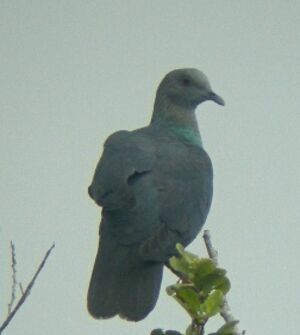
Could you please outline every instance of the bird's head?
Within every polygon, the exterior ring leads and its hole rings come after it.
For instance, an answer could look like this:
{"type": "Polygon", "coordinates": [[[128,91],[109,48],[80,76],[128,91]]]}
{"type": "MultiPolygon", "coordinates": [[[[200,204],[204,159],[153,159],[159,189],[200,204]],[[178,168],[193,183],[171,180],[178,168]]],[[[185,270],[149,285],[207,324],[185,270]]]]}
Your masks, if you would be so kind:
{"type": "Polygon", "coordinates": [[[209,82],[205,74],[197,69],[191,68],[186,68],[182,69],[177,69],[170,72],[166,75],[160,84],[157,92],[157,96],[161,95],[166,98],[173,104],[185,109],[194,109],[201,103],[208,100],[212,100],[218,104],[224,106],[225,104],[224,100],[212,90],[209,82]]]}

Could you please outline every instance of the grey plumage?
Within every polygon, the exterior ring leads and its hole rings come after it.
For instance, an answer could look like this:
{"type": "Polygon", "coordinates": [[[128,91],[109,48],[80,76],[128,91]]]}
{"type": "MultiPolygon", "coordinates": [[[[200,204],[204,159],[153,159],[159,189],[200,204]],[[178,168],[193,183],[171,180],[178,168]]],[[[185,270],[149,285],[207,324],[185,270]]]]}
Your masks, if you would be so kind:
{"type": "Polygon", "coordinates": [[[102,209],[102,218],[100,226],[100,241],[88,293],[88,311],[96,318],[107,318],[118,315],[129,320],[136,321],[143,319],[153,309],[158,298],[162,276],[163,266],[174,253],[176,243],[187,245],[197,236],[205,221],[211,204],[213,175],[211,161],[203,147],[195,115],[195,108],[204,100],[212,100],[219,104],[224,105],[223,99],[213,92],[205,75],[197,69],[178,69],[167,74],[158,88],[150,126],[132,131],[120,131],[113,134],[105,142],[103,154],[97,166],[92,183],[89,189],[89,195],[102,209]]]}

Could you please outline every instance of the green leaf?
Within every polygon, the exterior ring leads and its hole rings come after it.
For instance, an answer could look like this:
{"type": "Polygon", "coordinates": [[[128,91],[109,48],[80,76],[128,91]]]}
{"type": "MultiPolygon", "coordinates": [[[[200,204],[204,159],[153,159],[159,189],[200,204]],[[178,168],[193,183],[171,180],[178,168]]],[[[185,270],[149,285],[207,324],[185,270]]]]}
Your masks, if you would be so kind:
{"type": "Polygon", "coordinates": [[[178,288],[176,292],[176,296],[189,306],[190,309],[196,310],[197,308],[200,304],[198,295],[194,288],[190,286],[183,286],[182,284],[182,286],[178,288]]]}
{"type": "Polygon", "coordinates": [[[197,258],[199,259],[194,259],[193,264],[192,262],[191,267],[194,273],[196,279],[200,280],[207,275],[213,272],[216,268],[216,266],[212,259],[206,258],[197,258]]]}
{"type": "Polygon", "coordinates": [[[231,287],[230,280],[226,277],[224,277],[222,281],[216,286],[216,289],[218,289],[222,291],[224,295],[227,294],[231,287]]]}
{"type": "Polygon", "coordinates": [[[228,322],[221,327],[216,333],[218,335],[234,335],[235,327],[239,322],[238,320],[234,320],[236,321],[232,321],[228,322]]]}
{"type": "Polygon", "coordinates": [[[198,257],[198,256],[185,250],[183,246],[179,243],[177,243],[176,246],[176,248],[179,254],[183,257],[187,257],[187,260],[197,259],[198,257]]]}
{"type": "Polygon", "coordinates": [[[225,270],[217,268],[211,273],[200,279],[199,278],[195,278],[194,283],[199,290],[203,291],[203,293],[208,294],[213,290],[215,289],[219,289],[220,290],[225,294],[229,291],[230,287],[230,283],[229,279],[225,276],[225,270]]]}
{"type": "Polygon", "coordinates": [[[185,275],[188,275],[189,271],[190,273],[189,265],[186,261],[186,260],[182,258],[178,258],[174,256],[170,258],[169,261],[170,266],[176,271],[177,271],[185,275]]]}
{"type": "Polygon", "coordinates": [[[176,295],[177,290],[180,285],[181,284],[174,284],[176,285],[171,285],[166,288],[166,291],[168,295],[172,296],[176,295]]]}
{"type": "Polygon", "coordinates": [[[219,313],[224,301],[224,296],[221,290],[216,290],[211,293],[202,305],[206,314],[210,317],[219,313]]]}
{"type": "Polygon", "coordinates": [[[176,248],[179,254],[179,257],[174,256],[169,259],[170,266],[176,271],[177,271],[187,276],[188,276],[191,270],[190,271],[190,266],[198,257],[184,250],[183,246],[180,244],[176,244],[176,248]]]}
{"type": "Polygon", "coordinates": [[[176,248],[179,254],[182,255],[184,254],[185,250],[183,246],[179,243],[177,243],[176,246],[176,248]]]}
{"type": "Polygon", "coordinates": [[[186,330],[185,335],[192,335],[193,334],[193,330],[192,323],[191,326],[190,324],[186,330]]]}
{"type": "Polygon", "coordinates": [[[190,324],[186,330],[185,335],[199,335],[199,328],[194,326],[192,325],[194,324],[190,324]]]}
{"type": "Polygon", "coordinates": [[[196,291],[191,287],[183,286],[177,290],[176,295],[175,297],[191,316],[193,318],[198,319],[198,318],[202,319],[202,314],[199,308],[200,307],[200,303],[198,295],[196,291]]]}
{"type": "Polygon", "coordinates": [[[189,314],[191,318],[201,322],[207,318],[206,314],[204,313],[203,308],[201,304],[198,292],[195,289],[192,284],[178,284],[167,287],[167,293],[175,298],[180,304],[189,314]]]}

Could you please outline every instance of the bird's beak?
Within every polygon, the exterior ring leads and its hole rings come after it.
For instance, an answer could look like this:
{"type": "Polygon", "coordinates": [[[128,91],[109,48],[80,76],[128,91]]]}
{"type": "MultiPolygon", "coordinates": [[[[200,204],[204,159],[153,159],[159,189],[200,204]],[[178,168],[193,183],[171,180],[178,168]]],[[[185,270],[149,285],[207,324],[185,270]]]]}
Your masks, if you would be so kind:
{"type": "Polygon", "coordinates": [[[220,105],[225,106],[225,102],[224,99],[215,93],[214,92],[210,92],[208,96],[208,100],[211,100],[215,102],[220,105]]]}

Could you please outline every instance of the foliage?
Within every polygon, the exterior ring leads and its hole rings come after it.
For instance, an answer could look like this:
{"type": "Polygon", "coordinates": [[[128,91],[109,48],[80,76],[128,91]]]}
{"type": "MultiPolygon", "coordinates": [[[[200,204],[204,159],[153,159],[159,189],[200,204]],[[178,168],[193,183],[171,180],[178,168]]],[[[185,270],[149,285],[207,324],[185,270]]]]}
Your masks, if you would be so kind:
{"type": "MultiPolygon", "coordinates": [[[[185,310],[190,316],[192,320],[184,335],[204,335],[204,327],[208,320],[221,312],[225,296],[230,288],[230,282],[226,275],[226,271],[218,267],[212,259],[208,258],[201,258],[187,251],[179,244],[176,247],[179,255],[172,257],[169,261],[170,266],[180,279],[177,284],[167,287],[167,293],[175,299],[185,310]]],[[[235,335],[235,327],[238,321],[232,321],[226,323],[218,330],[214,333],[208,335],[235,335]]],[[[168,334],[162,331],[157,329],[157,334],[168,334]]],[[[174,334],[181,334],[175,331],[174,334]]]]}

